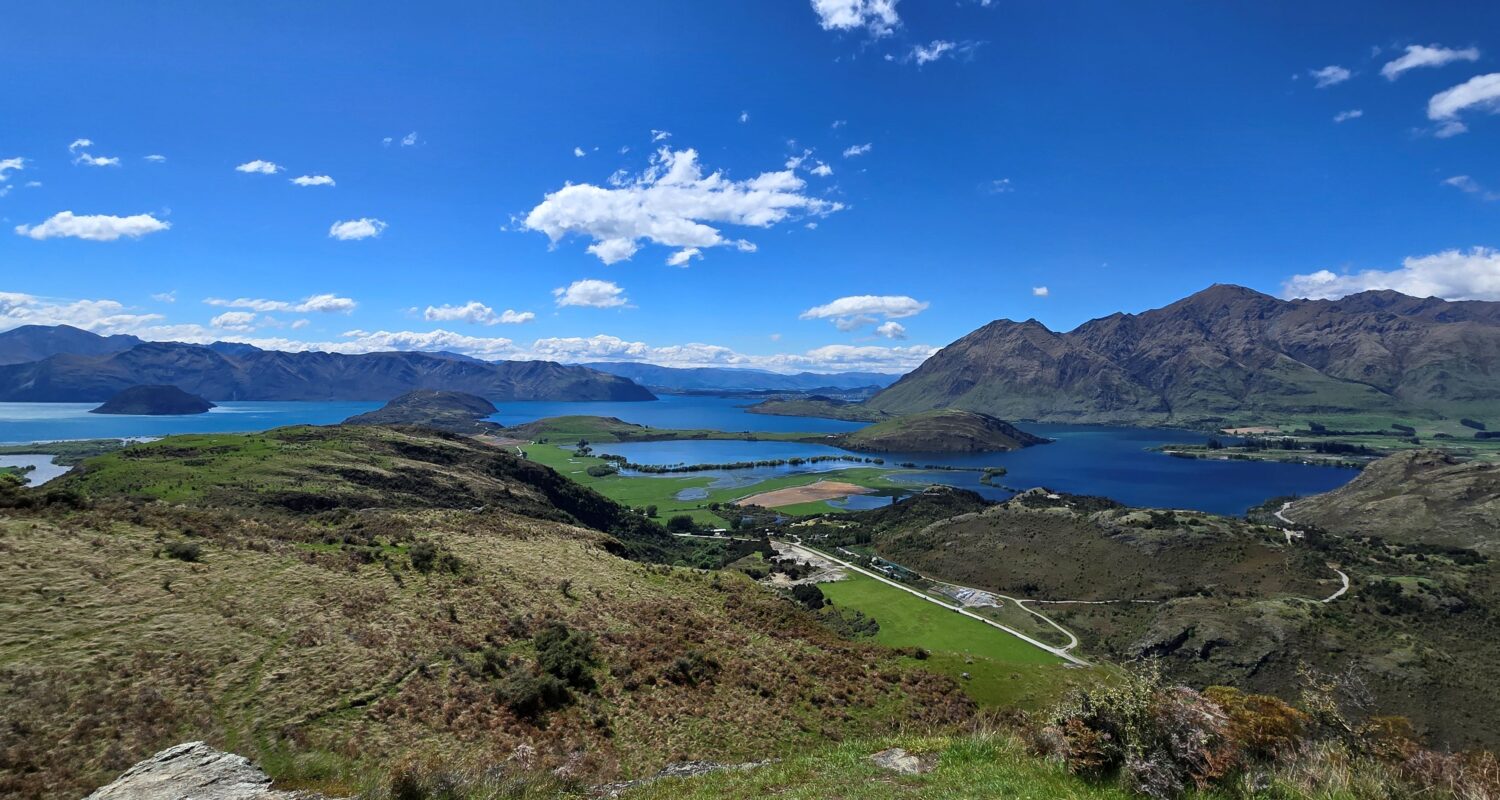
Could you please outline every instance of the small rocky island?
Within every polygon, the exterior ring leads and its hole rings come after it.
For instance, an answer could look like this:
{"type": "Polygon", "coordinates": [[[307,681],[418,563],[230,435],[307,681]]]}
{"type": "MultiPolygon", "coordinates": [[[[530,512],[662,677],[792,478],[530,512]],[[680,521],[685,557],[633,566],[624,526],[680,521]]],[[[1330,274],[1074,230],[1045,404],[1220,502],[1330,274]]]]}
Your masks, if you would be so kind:
{"type": "Polygon", "coordinates": [[[834,444],[845,449],[865,452],[966,453],[1001,452],[1017,450],[1050,441],[1023,431],[1003,420],[981,413],[955,409],[942,409],[908,415],[878,423],[837,437],[834,444]]]}
{"type": "Polygon", "coordinates": [[[204,413],[215,407],[215,403],[171,385],[138,385],[123,390],[89,413],[119,415],[188,415],[204,413]]]}
{"type": "Polygon", "coordinates": [[[494,434],[503,431],[503,426],[483,420],[499,411],[491,402],[479,396],[461,392],[422,389],[409,392],[392,399],[382,408],[350,417],[342,424],[355,425],[409,425],[427,427],[462,434],[494,434]]]}

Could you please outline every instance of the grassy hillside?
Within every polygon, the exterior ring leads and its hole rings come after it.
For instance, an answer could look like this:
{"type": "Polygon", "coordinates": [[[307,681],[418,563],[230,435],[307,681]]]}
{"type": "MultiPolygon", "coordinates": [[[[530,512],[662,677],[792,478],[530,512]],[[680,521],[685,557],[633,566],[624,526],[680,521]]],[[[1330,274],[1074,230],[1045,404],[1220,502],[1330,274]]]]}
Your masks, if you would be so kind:
{"type": "Polygon", "coordinates": [[[851,433],[840,435],[836,441],[837,445],[847,449],[866,452],[934,452],[957,453],[1002,452],[1044,443],[1048,441],[1023,431],[1002,420],[984,414],[954,409],[941,409],[908,415],[876,423],[851,433]]]}
{"type": "Polygon", "coordinates": [[[349,793],[380,783],[401,763],[504,763],[521,744],[534,748],[539,770],[566,764],[577,781],[649,775],[672,759],[748,760],[787,754],[827,740],[962,720],[972,707],[957,685],[882,647],[841,639],[795,605],[733,573],[708,573],[619,559],[622,542],[641,558],[665,556],[647,529],[627,526],[623,511],[582,487],[552,485],[548,469],[447,437],[373,428],[293,428],[252,436],[175,437],[89,461],[48,507],[0,511],[0,733],[0,795],[77,797],[167,744],[199,738],[259,760],[283,785],[349,793]]]}

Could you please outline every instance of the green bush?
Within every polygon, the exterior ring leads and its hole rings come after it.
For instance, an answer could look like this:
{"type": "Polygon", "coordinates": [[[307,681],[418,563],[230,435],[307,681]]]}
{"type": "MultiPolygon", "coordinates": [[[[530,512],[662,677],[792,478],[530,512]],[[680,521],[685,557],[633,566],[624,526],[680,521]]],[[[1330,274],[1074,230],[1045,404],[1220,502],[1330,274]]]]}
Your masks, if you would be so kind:
{"type": "Polygon", "coordinates": [[[592,690],[596,686],[591,671],[597,663],[592,635],[586,632],[572,631],[564,623],[555,621],[546,624],[534,639],[539,667],[542,671],[564,682],[567,686],[586,691],[592,690]]]}
{"type": "Polygon", "coordinates": [[[588,476],[595,477],[604,477],[616,474],[619,470],[615,467],[608,464],[598,464],[589,466],[585,471],[588,476]]]}
{"type": "Polygon", "coordinates": [[[548,711],[564,707],[570,702],[571,696],[566,685],[556,677],[547,673],[537,673],[520,663],[511,667],[500,680],[495,689],[496,698],[519,717],[533,719],[548,711]]]}
{"type": "Polygon", "coordinates": [[[794,600],[809,610],[815,611],[824,607],[827,603],[824,594],[815,584],[803,583],[793,587],[790,594],[794,600]]]}
{"type": "Polygon", "coordinates": [[[171,541],[165,545],[164,552],[168,557],[187,562],[198,562],[201,557],[201,546],[195,542],[185,541],[171,541]]]}
{"type": "Polygon", "coordinates": [[[681,514],[670,517],[667,523],[666,527],[668,531],[676,533],[687,533],[695,530],[696,526],[691,516],[686,514],[681,514]]]}

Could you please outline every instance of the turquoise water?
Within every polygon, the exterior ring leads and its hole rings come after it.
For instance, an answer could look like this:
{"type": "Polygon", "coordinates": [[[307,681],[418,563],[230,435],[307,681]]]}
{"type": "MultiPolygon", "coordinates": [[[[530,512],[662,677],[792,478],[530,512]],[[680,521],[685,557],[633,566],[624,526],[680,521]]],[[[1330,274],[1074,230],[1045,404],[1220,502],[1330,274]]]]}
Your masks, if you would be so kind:
{"type": "MultiPolygon", "coordinates": [[[[1193,509],[1235,515],[1273,496],[1314,494],[1336,488],[1356,476],[1356,470],[1280,463],[1175,459],[1148,450],[1162,444],[1206,441],[1202,433],[1158,429],[1022,424],[1022,428],[1056,441],[1011,453],[972,455],[907,453],[881,455],[890,467],[898,462],[973,467],[1004,466],[1009,473],[998,481],[1017,490],[1040,486],[1060,491],[1107,496],[1131,505],[1193,509]]],[[[163,418],[87,414],[94,404],[34,404],[0,403],[0,443],[97,438],[153,437],[184,433],[255,431],[292,424],[331,424],[380,406],[369,402],[227,402],[206,414],[163,418]]],[[[737,431],[834,433],[858,429],[862,424],[843,421],[748,414],[742,408],[753,401],[737,398],[668,395],[655,402],[503,402],[493,420],[509,425],[567,413],[612,416],[634,423],[663,427],[737,431]]],[[[599,448],[643,464],[720,463],[840,454],[846,452],[826,445],[779,442],[684,441],[605,444],[599,448]]],[[[691,474],[714,477],[714,487],[745,486],[788,472],[826,471],[851,465],[843,462],[691,474]]],[[[997,499],[1010,495],[1005,489],[979,484],[979,472],[931,471],[905,475],[913,484],[940,483],[968,488],[997,499]]]]}
{"type": "Polygon", "coordinates": [[[156,437],[186,433],[238,432],[259,431],[292,424],[333,424],[354,415],[380,407],[381,403],[365,402],[223,402],[207,413],[194,415],[160,416],[101,415],[88,413],[98,403],[0,403],[0,443],[109,438],[156,437]]]}

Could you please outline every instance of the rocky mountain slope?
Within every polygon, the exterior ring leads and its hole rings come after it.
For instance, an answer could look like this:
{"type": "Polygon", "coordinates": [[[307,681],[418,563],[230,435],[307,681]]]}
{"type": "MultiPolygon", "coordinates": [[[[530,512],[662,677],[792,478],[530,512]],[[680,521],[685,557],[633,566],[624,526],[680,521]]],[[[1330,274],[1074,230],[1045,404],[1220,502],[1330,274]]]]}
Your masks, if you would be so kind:
{"type": "Polygon", "coordinates": [[[1242,287],[1217,285],[1168,306],[1139,314],[1113,314],[1059,334],[1034,321],[994,321],[948,346],[867,403],[875,410],[898,414],[948,406],[986,412],[1006,419],[1155,424],[1298,418],[1303,415],[1374,413],[1460,414],[1487,406],[1500,394],[1500,303],[1413,298],[1390,291],[1368,291],[1335,301],[1281,300],[1242,287]]]}
{"type": "Polygon", "coordinates": [[[1352,482],[1334,491],[1297,501],[1282,513],[1294,522],[1317,525],[1329,531],[1349,535],[1376,535],[1395,542],[1436,544],[1479,549],[1490,553],[1500,549],[1500,464],[1476,461],[1462,462],[1437,450],[1413,450],[1392,455],[1371,463],[1352,482]]]}
{"type": "Polygon", "coordinates": [[[896,452],[965,453],[1004,452],[1047,443],[1046,439],[1027,433],[1004,421],[985,414],[955,409],[945,409],[913,414],[873,424],[857,431],[839,436],[832,442],[846,449],[865,452],[896,452]]]}
{"type": "Polygon", "coordinates": [[[121,352],[98,355],[62,354],[27,363],[0,366],[0,402],[102,402],[124,388],[142,383],[169,384],[215,401],[236,400],[386,400],[414,389],[437,389],[467,392],[495,400],[654,400],[652,393],[627,379],[579,367],[541,361],[507,361],[488,363],[416,352],[388,352],[353,355],[318,352],[283,352],[246,348],[148,342],[121,352]]]}
{"type": "Polygon", "coordinates": [[[754,369],[720,368],[677,368],[631,362],[597,362],[580,365],[604,372],[628,378],[646,386],[669,390],[729,391],[747,390],[809,391],[824,388],[853,389],[872,386],[885,387],[899,376],[873,372],[811,373],[784,374],[754,369]]]}
{"type": "Polygon", "coordinates": [[[215,407],[213,403],[169,385],[146,385],[131,387],[123,390],[89,413],[120,415],[181,415],[205,413],[215,407]]]}

